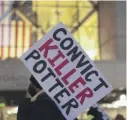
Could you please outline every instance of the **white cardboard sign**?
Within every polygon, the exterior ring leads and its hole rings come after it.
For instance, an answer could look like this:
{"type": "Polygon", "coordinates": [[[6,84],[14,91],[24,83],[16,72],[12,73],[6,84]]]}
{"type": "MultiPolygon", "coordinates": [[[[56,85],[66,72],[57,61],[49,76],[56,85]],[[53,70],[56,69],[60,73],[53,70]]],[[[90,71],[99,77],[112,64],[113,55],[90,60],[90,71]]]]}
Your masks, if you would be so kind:
{"type": "Polygon", "coordinates": [[[62,23],[59,23],[39,41],[34,44],[21,58],[22,61],[29,70],[33,76],[37,79],[38,83],[42,86],[45,91],[51,98],[55,103],[67,120],[72,120],[75,118],[86,109],[93,105],[94,104],[106,95],[112,90],[112,87],[98,69],[93,62],[73,37],[69,31],[67,29],[62,23]]]}

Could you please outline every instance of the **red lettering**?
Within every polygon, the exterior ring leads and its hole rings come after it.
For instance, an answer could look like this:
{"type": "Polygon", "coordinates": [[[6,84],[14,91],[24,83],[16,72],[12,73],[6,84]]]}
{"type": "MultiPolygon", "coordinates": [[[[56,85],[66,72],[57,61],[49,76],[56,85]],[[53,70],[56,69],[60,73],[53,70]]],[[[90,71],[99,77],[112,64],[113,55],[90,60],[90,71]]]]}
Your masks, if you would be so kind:
{"type": "Polygon", "coordinates": [[[59,76],[60,75],[62,74],[60,70],[67,64],[70,62],[66,59],[67,60],[65,60],[59,65],[55,68],[55,70],[59,76]]]}
{"type": "Polygon", "coordinates": [[[72,70],[67,73],[67,74],[62,77],[63,82],[67,85],[68,84],[69,84],[68,80],[67,80],[72,74],[76,72],[76,69],[72,69],[72,70]]]}
{"type": "Polygon", "coordinates": [[[64,58],[65,57],[61,51],[59,50],[58,49],[58,54],[52,59],[49,58],[48,60],[50,64],[54,67],[55,65],[55,61],[59,59],[60,57],[64,58]]]}
{"type": "Polygon", "coordinates": [[[79,88],[78,82],[79,83],[80,83],[84,86],[86,83],[82,77],[80,77],[75,81],[68,87],[72,93],[76,92],[74,91],[74,87],[79,88]]]}
{"type": "Polygon", "coordinates": [[[80,99],[80,103],[83,104],[86,97],[89,98],[93,96],[93,93],[91,89],[87,87],[88,88],[86,88],[82,91],[75,97],[78,99],[80,99]]]}
{"type": "Polygon", "coordinates": [[[53,46],[49,45],[53,42],[53,39],[51,38],[45,42],[39,49],[41,51],[45,50],[44,53],[44,57],[47,58],[48,52],[49,50],[58,49],[57,45],[51,45],[53,46]]]}

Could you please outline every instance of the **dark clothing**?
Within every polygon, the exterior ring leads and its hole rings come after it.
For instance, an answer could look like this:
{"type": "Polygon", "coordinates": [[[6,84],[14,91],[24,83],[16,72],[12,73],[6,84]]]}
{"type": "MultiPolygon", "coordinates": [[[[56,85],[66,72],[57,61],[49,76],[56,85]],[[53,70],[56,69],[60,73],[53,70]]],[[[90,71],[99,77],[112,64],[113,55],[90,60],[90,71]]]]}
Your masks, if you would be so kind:
{"type": "Polygon", "coordinates": [[[89,112],[88,110],[87,115],[92,115],[94,117],[90,120],[109,120],[109,117],[98,107],[90,107],[89,112]]]}
{"type": "MultiPolygon", "coordinates": [[[[17,120],[66,120],[63,115],[62,115],[60,111],[52,100],[45,94],[41,95],[37,98],[37,100],[32,103],[31,104],[30,99],[25,99],[19,106],[18,114],[17,116],[17,120]]],[[[77,120],[76,118],[75,120],[77,120]]]]}
{"type": "Polygon", "coordinates": [[[97,110],[97,108],[90,108],[89,112],[88,110],[88,115],[91,115],[95,117],[91,120],[103,120],[103,118],[102,113],[97,110]]]}
{"type": "Polygon", "coordinates": [[[32,106],[30,102],[30,98],[26,98],[19,106],[18,109],[17,120],[29,120],[30,118],[31,110],[31,106],[32,106]]]}

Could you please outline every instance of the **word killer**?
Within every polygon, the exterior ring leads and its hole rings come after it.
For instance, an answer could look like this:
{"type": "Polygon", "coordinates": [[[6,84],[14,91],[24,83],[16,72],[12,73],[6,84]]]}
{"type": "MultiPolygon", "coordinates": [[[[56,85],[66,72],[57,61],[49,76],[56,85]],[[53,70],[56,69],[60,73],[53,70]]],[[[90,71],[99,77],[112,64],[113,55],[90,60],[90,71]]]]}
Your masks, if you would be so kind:
{"type": "Polygon", "coordinates": [[[43,74],[41,77],[39,82],[45,83],[44,82],[48,81],[49,83],[51,78],[55,81],[50,88],[49,87],[47,92],[52,93],[57,89],[59,88],[59,90],[53,97],[54,101],[60,104],[61,109],[65,110],[66,115],[70,115],[69,114],[72,109],[76,109],[85,103],[85,100],[88,99],[92,98],[94,96],[94,92],[96,92],[103,87],[108,88],[108,86],[106,82],[100,77],[98,71],[97,71],[93,69],[93,65],[91,63],[79,48],[74,42],[73,38],[71,38],[67,31],[63,28],[59,28],[53,33],[52,37],[45,41],[38,49],[34,49],[30,54],[25,57],[25,61],[33,60],[36,61],[32,68],[34,72],[35,73],[40,75],[43,74]],[[88,88],[86,84],[93,81],[93,75],[99,82],[98,86],[97,84],[92,90],[89,86],[88,88]],[[62,103],[62,98],[65,98],[63,97],[67,98],[67,102],[66,103],[62,103]],[[71,62],[75,64],[75,66],[71,67],[70,66],[71,62]],[[66,69],[66,71],[62,70],[65,68],[72,68],[70,69],[66,69]],[[51,56],[51,52],[54,53],[54,56],[51,56]],[[61,34],[65,36],[65,38],[61,37],[61,34]],[[76,74],[78,70],[79,74],[76,74]],[[70,79],[74,78],[73,81],[70,79]],[[78,89],[81,88],[80,90],[78,89]]]}

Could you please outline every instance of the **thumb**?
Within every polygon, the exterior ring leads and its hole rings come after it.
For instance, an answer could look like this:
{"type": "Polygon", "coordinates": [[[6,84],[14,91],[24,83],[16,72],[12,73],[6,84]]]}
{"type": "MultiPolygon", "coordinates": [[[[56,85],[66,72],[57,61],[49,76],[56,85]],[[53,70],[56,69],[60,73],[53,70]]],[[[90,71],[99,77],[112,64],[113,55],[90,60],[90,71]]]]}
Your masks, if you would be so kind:
{"type": "Polygon", "coordinates": [[[40,90],[42,91],[39,91],[36,95],[31,98],[31,102],[34,102],[40,94],[44,93],[44,90],[40,90]]]}

